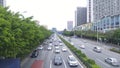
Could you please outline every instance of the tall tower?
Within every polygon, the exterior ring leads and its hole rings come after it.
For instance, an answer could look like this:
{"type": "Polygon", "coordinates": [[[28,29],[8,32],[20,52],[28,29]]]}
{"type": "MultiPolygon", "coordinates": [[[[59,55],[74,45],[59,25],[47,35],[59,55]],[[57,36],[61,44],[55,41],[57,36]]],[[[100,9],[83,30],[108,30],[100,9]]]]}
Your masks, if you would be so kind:
{"type": "Polygon", "coordinates": [[[6,0],[0,0],[0,5],[4,7],[6,6],[6,0]]]}
{"type": "Polygon", "coordinates": [[[87,22],[89,23],[93,22],[93,0],[87,0],[87,22]]]}
{"type": "Polygon", "coordinates": [[[87,8],[85,7],[77,7],[77,9],[75,13],[75,19],[76,17],[75,22],[75,26],[79,26],[83,24],[87,23],[87,8]]]}
{"type": "Polygon", "coordinates": [[[68,31],[72,31],[73,27],[73,21],[67,21],[67,29],[68,31]]]}

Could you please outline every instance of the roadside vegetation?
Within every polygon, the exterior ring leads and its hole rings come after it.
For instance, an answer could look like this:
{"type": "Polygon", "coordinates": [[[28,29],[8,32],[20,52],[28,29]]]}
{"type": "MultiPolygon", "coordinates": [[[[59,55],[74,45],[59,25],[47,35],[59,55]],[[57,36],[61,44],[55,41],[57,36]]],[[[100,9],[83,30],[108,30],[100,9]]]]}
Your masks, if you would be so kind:
{"type": "Polygon", "coordinates": [[[120,54],[120,50],[113,48],[112,48],[109,50],[120,54]]]}
{"type": "Polygon", "coordinates": [[[15,13],[8,9],[10,8],[6,7],[4,8],[0,6],[0,57],[11,58],[22,58],[29,54],[31,51],[44,41],[44,39],[48,38],[51,34],[51,32],[44,27],[37,24],[35,23],[37,22],[32,19],[33,18],[32,16],[30,17],[25,18],[23,15],[19,14],[19,12],[15,13]]]}
{"type": "MultiPolygon", "coordinates": [[[[110,43],[118,45],[120,45],[120,29],[116,29],[116,30],[109,31],[105,33],[102,33],[98,32],[98,39],[100,42],[100,37],[102,42],[110,43]]],[[[74,34],[79,37],[85,38],[93,40],[97,40],[97,32],[88,30],[89,31],[73,31],[75,32],[71,31],[68,31],[64,30],[63,33],[63,35],[68,36],[73,36],[74,34]],[[71,33],[71,34],[70,35],[70,33],[71,33]]]]}
{"type": "MultiPolygon", "coordinates": [[[[116,30],[109,31],[105,33],[101,33],[99,32],[98,33],[94,31],[90,31],[89,29],[88,31],[75,31],[73,32],[73,31],[66,31],[65,30],[63,31],[63,35],[65,35],[65,36],[74,36],[74,33],[77,37],[80,37],[80,38],[86,38],[86,39],[94,40],[94,41],[97,41],[98,40],[99,42],[108,43],[108,44],[114,44],[115,46],[119,46],[120,47],[120,29],[116,29],[116,30]],[[98,38],[97,38],[97,34],[98,34],[98,38]],[[70,35],[69,33],[71,33],[70,35]],[[71,35],[71,34],[73,34],[71,35]]],[[[111,51],[113,51],[113,52],[119,52],[120,51],[120,49],[119,50],[118,49],[110,49],[111,51]]]]}
{"type": "Polygon", "coordinates": [[[72,45],[61,37],[59,36],[61,40],[65,43],[65,46],[66,44],[68,48],[80,59],[87,68],[99,68],[101,67],[97,65],[94,60],[90,59],[83,53],[72,45]]]}

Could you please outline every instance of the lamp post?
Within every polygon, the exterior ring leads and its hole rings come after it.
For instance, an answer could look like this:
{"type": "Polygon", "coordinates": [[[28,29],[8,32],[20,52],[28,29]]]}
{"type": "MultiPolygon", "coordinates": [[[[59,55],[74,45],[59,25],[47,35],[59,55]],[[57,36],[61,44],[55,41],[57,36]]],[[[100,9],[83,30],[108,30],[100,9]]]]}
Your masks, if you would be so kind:
{"type": "Polygon", "coordinates": [[[97,44],[98,42],[98,25],[97,27],[97,44]]]}
{"type": "Polygon", "coordinates": [[[97,44],[98,42],[98,24],[97,26],[96,24],[95,29],[97,33],[97,44]]]}

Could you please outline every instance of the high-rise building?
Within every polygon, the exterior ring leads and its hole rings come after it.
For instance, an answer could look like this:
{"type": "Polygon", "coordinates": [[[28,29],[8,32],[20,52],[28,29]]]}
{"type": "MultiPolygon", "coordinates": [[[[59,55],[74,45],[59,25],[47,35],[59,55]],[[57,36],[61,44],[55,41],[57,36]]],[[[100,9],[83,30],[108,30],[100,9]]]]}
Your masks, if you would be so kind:
{"type": "Polygon", "coordinates": [[[73,27],[73,21],[68,21],[67,24],[67,29],[68,31],[72,31],[73,27]]]}
{"type": "Polygon", "coordinates": [[[0,0],[0,5],[4,7],[6,6],[6,1],[4,0],[0,0]]]}
{"type": "Polygon", "coordinates": [[[57,29],[56,28],[52,28],[52,32],[57,32],[57,29]]]}
{"type": "Polygon", "coordinates": [[[93,22],[93,0],[87,0],[87,23],[89,23],[93,22]]]}
{"type": "Polygon", "coordinates": [[[78,7],[75,13],[75,26],[79,26],[83,24],[87,23],[87,8],[85,7],[78,7]]]}
{"type": "Polygon", "coordinates": [[[97,30],[103,31],[110,30],[118,28],[120,28],[120,0],[93,0],[93,13],[94,17],[93,15],[94,19],[95,24],[96,23],[94,26],[95,28],[93,29],[96,29],[97,26],[97,30]]]}

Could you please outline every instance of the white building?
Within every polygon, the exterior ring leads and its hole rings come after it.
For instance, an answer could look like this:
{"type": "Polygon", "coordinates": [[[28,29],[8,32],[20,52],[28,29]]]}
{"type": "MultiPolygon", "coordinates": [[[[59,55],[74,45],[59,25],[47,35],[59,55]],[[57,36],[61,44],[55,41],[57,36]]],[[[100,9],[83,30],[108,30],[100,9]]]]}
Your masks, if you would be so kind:
{"type": "Polygon", "coordinates": [[[93,30],[97,30],[100,31],[105,32],[109,30],[113,30],[119,28],[120,28],[120,0],[93,0],[93,12],[94,22],[95,24],[93,26],[93,30]]]}
{"type": "Polygon", "coordinates": [[[77,10],[75,12],[75,26],[79,26],[83,24],[87,23],[87,7],[77,7],[77,10]]]}
{"type": "Polygon", "coordinates": [[[87,23],[92,23],[93,21],[93,0],[87,0],[87,23]]]}
{"type": "Polygon", "coordinates": [[[68,21],[67,24],[67,29],[68,31],[72,31],[73,29],[73,21],[68,21]]]}

